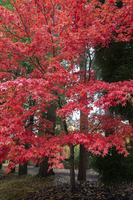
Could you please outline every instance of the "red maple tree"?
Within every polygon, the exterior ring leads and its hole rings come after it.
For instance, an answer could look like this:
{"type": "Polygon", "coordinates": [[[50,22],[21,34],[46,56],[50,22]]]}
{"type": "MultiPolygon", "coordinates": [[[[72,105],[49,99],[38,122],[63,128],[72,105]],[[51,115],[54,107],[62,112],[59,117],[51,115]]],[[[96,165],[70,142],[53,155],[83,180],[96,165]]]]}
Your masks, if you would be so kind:
{"type": "Polygon", "coordinates": [[[14,167],[18,163],[23,164],[30,159],[37,160],[38,157],[40,160],[45,156],[49,156],[49,162],[61,168],[60,160],[65,156],[60,157],[57,153],[62,151],[62,147],[66,144],[71,145],[80,143],[86,147],[88,151],[100,154],[106,155],[110,147],[115,145],[119,152],[127,154],[125,147],[126,137],[132,137],[132,132],[131,127],[122,123],[120,119],[113,121],[113,127],[111,122],[108,123],[110,129],[111,128],[117,127],[117,131],[113,129],[113,134],[106,138],[100,134],[105,131],[106,125],[109,119],[105,119],[105,116],[98,116],[98,119],[103,118],[98,131],[91,131],[86,135],[79,131],[70,132],[66,129],[58,136],[54,136],[42,134],[38,136],[38,129],[46,130],[49,123],[42,116],[42,112],[46,112],[52,100],[58,105],[57,115],[62,117],[64,121],[72,113],[76,110],[82,111],[83,115],[89,115],[92,109],[94,101],[94,96],[96,92],[105,92],[103,96],[95,102],[95,106],[102,106],[105,110],[110,106],[115,106],[120,103],[124,106],[129,101],[133,103],[132,95],[133,93],[133,80],[109,84],[95,79],[93,71],[87,67],[88,58],[91,56],[91,49],[99,46],[109,46],[109,43],[121,41],[127,42],[133,38],[133,19],[132,12],[133,6],[131,0],[123,1],[123,8],[117,9],[115,1],[109,0],[103,5],[96,0],[92,0],[88,4],[87,0],[61,0],[20,0],[13,1],[13,10],[10,11],[3,7],[0,7],[0,60],[1,64],[0,69],[0,122],[0,162],[10,157],[10,167],[14,167]],[[85,70],[76,72],[75,68],[80,64],[83,58],[85,62],[85,70]],[[33,132],[26,128],[29,124],[29,117],[34,115],[33,132]],[[62,95],[67,99],[67,103],[64,105],[61,100],[62,95]],[[35,103],[31,106],[28,103],[29,99],[35,103]],[[84,78],[80,79],[81,75],[84,78]]]}

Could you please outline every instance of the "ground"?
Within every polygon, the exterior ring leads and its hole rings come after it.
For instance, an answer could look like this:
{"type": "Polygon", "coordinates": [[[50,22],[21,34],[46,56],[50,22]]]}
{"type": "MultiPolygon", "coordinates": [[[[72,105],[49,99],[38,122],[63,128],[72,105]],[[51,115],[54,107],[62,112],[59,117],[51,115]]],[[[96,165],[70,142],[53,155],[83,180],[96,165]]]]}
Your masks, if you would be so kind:
{"type": "Polygon", "coordinates": [[[49,187],[45,189],[39,189],[38,191],[28,195],[26,198],[20,198],[17,200],[31,200],[35,199],[46,200],[68,200],[72,199],[79,200],[97,200],[95,199],[101,200],[99,199],[108,200],[128,200],[132,199],[132,194],[130,189],[128,192],[128,187],[124,186],[115,191],[114,190],[104,189],[102,187],[101,188],[97,182],[91,182],[88,181],[84,182],[77,182],[75,188],[72,193],[70,190],[70,185],[68,184],[66,184],[49,187]]]}
{"type": "MultiPolygon", "coordinates": [[[[106,189],[101,185],[99,185],[99,183],[97,179],[92,179],[88,180],[85,182],[76,182],[76,186],[73,192],[70,190],[70,186],[69,182],[70,182],[69,176],[58,174],[45,178],[38,177],[33,170],[29,170],[27,175],[18,177],[17,174],[18,173],[5,175],[5,179],[1,180],[0,181],[0,200],[68,200],[73,199],[78,200],[80,199],[85,200],[89,200],[93,199],[94,200],[98,199],[98,200],[102,199],[106,200],[133,200],[133,189],[132,185],[127,185],[123,184],[118,188],[114,189],[110,188],[106,189]]],[[[4,174],[4,171],[0,171],[0,174],[4,174]]],[[[63,171],[62,169],[63,174],[69,170],[67,170],[63,171]]],[[[95,173],[90,170],[89,174],[95,173]]]]}

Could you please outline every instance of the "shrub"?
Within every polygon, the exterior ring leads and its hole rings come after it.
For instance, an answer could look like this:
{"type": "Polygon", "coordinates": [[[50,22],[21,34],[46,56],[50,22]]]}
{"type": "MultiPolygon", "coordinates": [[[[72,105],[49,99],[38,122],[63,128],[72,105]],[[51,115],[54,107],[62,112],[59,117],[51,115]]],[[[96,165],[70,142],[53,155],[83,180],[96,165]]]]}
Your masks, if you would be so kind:
{"type": "Polygon", "coordinates": [[[104,157],[95,155],[91,159],[91,161],[90,165],[93,169],[99,173],[99,178],[100,182],[104,184],[106,186],[110,186],[108,185],[114,186],[114,187],[123,182],[132,182],[133,180],[133,149],[132,147],[129,151],[129,155],[126,157],[125,158],[123,154],[118,154],[117,149],[116,151],[115,147],[111,149],[110,150],[107,156],[104,157]]]}

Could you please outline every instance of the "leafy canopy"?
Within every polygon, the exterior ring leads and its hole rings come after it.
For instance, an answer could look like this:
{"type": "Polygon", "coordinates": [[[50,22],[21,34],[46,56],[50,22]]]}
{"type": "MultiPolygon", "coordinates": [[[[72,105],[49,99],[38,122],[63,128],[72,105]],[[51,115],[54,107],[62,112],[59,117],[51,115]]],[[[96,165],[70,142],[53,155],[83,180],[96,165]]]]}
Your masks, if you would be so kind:
{"type": "MultiPolygon", "coordinates": [[[[120,10],[116,5],[116,1],[107,0],[105,4],[101,4],[98,0],[89,1],[89,3],[85,0],[61,0],[15,0],[11,1],[13,10],[9,10],[2,6],[0,8],[0,60],[1,64],[0,69],[0,112],[0,161],[10,158],[10,168],[19,163],[22,164],[30,159],[37,161],[37,157],[41,159],[45,156],[49,156],[49,162],[53,163],[53,167],[56,165],[61,168],[60,159],[65,156],[60,157],[57,153],[61,151],[63,146],[66,144],[82,143],[89,151],[99,154],[107,155],[109,147],[115,145],[120,153],[127,152],[125,148],[125,137],[131,137],[132,130],[131,127],[122,123],[120,119],[113,121],[114,125],[113,134],[106,138],[100,134],[105,131],[105,126],[99,126],[99,130],[90,130],[87,135],[79,131],[62,132],[60,136],[43,135],[38,137],[39,128],[46,130],[49,122],[42,117],[42,113],[47,111],[51,101],[54,101],[58,106],[57,115],[65,119],[76,110],[82,111],[85,115],[89,115],[93,106],[95,92],[100,91],[104,91],[105,95],[95,102],[97,106],[101,105],[105,110],[110,106],[115,106],[120,103],[125,106],[128,101],[132,104],[133,85],[133,81],[126,81],[108,84],[104,82],[96,80],[92,71],[88,69],[84,74],[75,70],[83,58],[89,55],[89,50],[100,45],[103,47],[108,47],[111,41],[118,42],[122,41],[127,42],[132,39],[133,22],[132,17],[132,0],[123,1],[123,6],[120,10]],[[29,123],[30,116],[34,116],[33,133],[26,128],[29,123]],[[64,96],[68,101],[63,107],[60,96],[64,96]],[[35,103],[31,106],[26,106],[29,99],[35,103]],[[78,78],[83,74],[83,79],[78,78]],[[28,148],[24,147],[28,144],[28,148]]],[[[100,119],[99,116],[93,119],[94,125],[100,119]]]]}

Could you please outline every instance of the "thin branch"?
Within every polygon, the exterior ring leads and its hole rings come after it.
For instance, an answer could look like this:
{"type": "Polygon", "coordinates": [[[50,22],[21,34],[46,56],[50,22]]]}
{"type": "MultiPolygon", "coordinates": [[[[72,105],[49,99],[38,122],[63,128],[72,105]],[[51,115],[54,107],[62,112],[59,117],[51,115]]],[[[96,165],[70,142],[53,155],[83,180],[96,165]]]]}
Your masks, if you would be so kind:
{"type": "MultiPolygon", "coordinates": [[[[92,131],[93,133],[97,128],[97,127],[103,122],[100,121],[97,125],[92,131]]],[[[89,131],[91,130],[90,128],[89,131]]]]}

